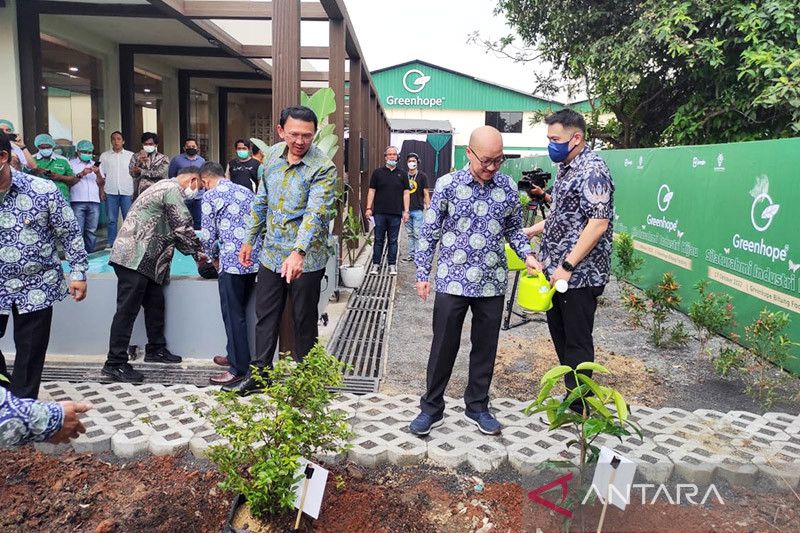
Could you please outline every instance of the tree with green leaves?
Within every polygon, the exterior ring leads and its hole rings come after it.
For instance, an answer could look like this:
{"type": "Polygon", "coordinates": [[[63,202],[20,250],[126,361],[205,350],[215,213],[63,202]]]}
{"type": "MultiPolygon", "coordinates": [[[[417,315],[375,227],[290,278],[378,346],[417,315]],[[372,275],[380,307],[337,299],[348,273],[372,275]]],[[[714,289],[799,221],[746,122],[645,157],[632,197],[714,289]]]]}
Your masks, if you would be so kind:
{"type": "Polygon", "coordinates": [[[755,3],[736,0],[673,0],[499,0],[496,12],[505,16],[525,45],[515,49],[512,35],[492,42],[474,34],[471,40],[518,61],[542,61],[553,66],[549,73],[538,77],[540,92],[551,95],[558,90],[579,88],[587,94],[593,110],[588,121],[591,136],[618,148],[756,140],[800,135],[800,4],[795,0],[763,0],[755,3]],[[602,112],[614,115],[610,121],[601,124],[598,118],[602,112]]]}

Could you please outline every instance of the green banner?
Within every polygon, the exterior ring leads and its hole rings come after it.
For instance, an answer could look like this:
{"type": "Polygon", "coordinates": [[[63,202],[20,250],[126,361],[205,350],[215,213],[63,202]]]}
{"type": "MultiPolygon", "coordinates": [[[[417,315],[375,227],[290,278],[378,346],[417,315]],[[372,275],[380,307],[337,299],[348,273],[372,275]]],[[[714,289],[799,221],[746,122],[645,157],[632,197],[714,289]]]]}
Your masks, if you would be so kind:
{"type": "MultiPolygon", "coordinates": [[[[615,185],[615,231],[630,233],[645,261],[641,274],[643,287],[655,284],[666,270],[673,272],[681,287],[684,309],[699,296],[692,288],[699,279],[709,279],[711,291],[728,293],[733,297],[739,334],[743,336],[744,326],[754,321],[762,308],[789,313],[791,321],[789,337],[800,342],[800,219],[794,206],[800,206],[800,138],[771,141],[649,149],[602,151],[601,155],[610,168],[615,185]]],[[[546,156],[508,161],[502,169],[519,180],[521,171],[538,166],[555,174],[556,168],[546,156]]],[[[796,349],[788,369],[800,375],[800,350],[796,349]]]]}

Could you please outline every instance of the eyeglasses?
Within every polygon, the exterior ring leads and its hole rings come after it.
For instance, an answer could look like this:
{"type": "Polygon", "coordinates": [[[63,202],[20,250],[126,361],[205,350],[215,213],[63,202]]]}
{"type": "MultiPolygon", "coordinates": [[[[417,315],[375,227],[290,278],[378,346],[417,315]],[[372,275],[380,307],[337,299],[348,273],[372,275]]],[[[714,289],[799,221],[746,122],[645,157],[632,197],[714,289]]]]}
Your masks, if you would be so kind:
{"type": "Polygon", "coordinates": [[[490,159],[485,159],[480,157],[475,151],[472,147],[469,147],[471,152],[473,153],[483,169],[486,170],[493,165],[497,169],[499,169],[507,159],[504,154],[496,158],[490,159]]]}
{"type": "Polygon", "coordinates": [[[294,142],[302,139],[303,141],[308,142],[312,141],[314,134],[310,133],[293,133],[285,132],[285,137],[294,142]]]}

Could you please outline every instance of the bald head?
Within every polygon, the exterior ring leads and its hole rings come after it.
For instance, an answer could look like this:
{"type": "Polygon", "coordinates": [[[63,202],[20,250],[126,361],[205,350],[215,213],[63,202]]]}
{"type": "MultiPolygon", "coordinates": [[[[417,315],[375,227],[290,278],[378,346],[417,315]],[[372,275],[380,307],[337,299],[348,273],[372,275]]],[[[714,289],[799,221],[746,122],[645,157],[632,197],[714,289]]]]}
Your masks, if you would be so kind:
{"type": "Polygon", "coordinates": [[[503,141],[501,133],[495,128],[491,126],[481,126],[473,131],[470,137],[469,144],[471,146],[480,153],[491,154],[502,152],[503,146],[503,141]]]}

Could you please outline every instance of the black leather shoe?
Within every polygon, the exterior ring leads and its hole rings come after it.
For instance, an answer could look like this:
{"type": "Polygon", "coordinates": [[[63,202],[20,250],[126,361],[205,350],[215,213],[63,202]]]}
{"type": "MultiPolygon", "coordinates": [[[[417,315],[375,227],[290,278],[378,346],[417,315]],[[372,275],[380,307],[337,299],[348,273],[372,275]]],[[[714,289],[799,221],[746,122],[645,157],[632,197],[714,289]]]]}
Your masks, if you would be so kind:
{"type": "Polygon", "coordinates": [[[144,360],[146,362],[156,363],[175,364],[182,362],[182,357],[172,354],[167,348],[163,348],[156,352],[150,353],[145,355],[144,360]]]}
{"type": "Polygon", "coordinates": [[[115,381],[127,383],[140,384],[145,380],[143,374],[133,369],[133,368],[130,364],[124,363],[126,364],[110,366],[105,364],[101,371],[101,374],[110,378],[115,381]]]}
{"type": "Polygon", "coordinates": [[[265,392],[266,383],[262,384],[261,382],[255,380],[249,372],[243,381],[235,384],[223,386],[221,390],[228,392],[234,392],[238,395],[244,397],[254,394],[265,392]]]}

